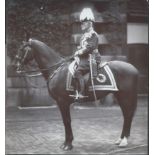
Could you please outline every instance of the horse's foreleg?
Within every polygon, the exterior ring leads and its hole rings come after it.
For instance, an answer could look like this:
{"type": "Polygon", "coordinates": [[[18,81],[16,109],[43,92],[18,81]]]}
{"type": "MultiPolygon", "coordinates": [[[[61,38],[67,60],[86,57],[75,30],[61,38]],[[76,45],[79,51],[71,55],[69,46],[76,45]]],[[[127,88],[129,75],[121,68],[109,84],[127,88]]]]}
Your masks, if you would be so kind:
{"type": "Polygon", "coordinates": [[[65,129],[65,141],[61,146],[62,149],[65,150],[70,150],[74,147],[72,146],[73,136],[71,124],[70,107],[70,106],[67,102],[66,104],[63,100],[63,102],[58,102],[58,104],[62,117],[65,129]]]}

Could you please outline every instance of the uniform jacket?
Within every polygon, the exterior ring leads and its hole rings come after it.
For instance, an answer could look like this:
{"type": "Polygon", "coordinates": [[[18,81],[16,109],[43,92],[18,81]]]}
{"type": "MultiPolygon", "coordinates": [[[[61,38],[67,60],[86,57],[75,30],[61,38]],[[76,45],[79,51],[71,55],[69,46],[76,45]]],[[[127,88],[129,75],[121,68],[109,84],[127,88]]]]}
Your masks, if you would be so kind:
{"type": "Polygon", "coordinates": [[[80,46],[78,46],[78,51],[80,51],[79,57],[80,59],[80,61],[78,69],[82,70],[86,70],[89,69],[89,54],[92,54],[94,52],[98,52],[98,35],[93,29],[92,27],[89,31],[83,34],[80,40],[80,46]]]}

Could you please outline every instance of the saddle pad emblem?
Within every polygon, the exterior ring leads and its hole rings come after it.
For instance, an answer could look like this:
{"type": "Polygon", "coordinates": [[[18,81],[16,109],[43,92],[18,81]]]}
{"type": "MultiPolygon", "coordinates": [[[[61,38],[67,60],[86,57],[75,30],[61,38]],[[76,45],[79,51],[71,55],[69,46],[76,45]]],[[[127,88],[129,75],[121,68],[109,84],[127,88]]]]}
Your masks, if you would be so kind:
{"type": "Polygon", "coordinates": [[[101,83],[104,83],[106,80],[106,76],[102,74],[98,74],[98,76],[96,78],[97,81],[101,83]]]}

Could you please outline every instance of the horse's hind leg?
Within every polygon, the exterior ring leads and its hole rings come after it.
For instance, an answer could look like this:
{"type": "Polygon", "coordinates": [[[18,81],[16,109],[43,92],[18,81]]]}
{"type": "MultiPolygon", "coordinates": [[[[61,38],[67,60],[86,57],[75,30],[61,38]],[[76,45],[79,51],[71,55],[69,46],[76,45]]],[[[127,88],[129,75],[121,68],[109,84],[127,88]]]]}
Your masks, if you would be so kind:
{"type": "Polygon", "coordinates": [[[65,150],[70,150],[74,147],[72,146],[73,136],[71,124],[70,107],[70,104],[65,102],[65,100],[61,101],[63,100],[60,100],[57,102],[61,113],[65,129],[65,141],[61,146],[62,149],[65,150]]]}
{"type": "Polygon", "coordinates": [[[136,110],[137,104],[137,94],[136,90],[132,90],[134,91],[126,91],[118,92],[118,94],[116,96],[117,98],[122,111],[124,120],[122,132],[121,136],[117,142],[115,143],[117,144],[121,147],[123,147],[127,146],[128,142],[127,143],[127,139],[130,135],[131,126],[135,110],[136,110]]]}

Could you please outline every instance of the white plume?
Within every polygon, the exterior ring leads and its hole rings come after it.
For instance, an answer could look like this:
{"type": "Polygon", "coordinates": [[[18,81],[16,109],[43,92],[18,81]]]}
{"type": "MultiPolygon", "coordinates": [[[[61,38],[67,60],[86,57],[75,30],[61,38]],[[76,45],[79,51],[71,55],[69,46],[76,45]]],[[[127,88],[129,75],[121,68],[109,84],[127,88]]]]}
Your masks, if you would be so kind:
{"type": "Polygon", "coordinates": [[[89,8],[84,8],[81,13],[80,16],[80,21],[88,20],[95,21],[94,15],[91,9],[89,8]]]}

